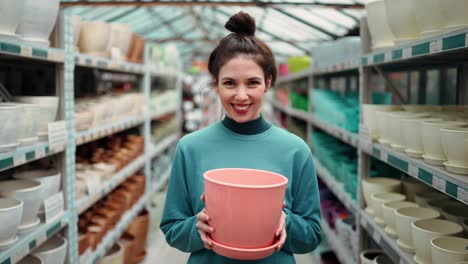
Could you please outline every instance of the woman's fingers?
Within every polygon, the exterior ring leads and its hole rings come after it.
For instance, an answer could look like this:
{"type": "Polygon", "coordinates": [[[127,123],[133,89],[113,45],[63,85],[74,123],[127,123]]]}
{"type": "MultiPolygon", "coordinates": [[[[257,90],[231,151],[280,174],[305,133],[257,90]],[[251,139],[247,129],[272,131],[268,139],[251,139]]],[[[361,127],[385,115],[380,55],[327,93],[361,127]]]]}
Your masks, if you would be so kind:
{"type": "Polygon", "coordinates": [[[214,232],[214,228],[209,226],[206,222],[200,221],[199,220],[196,224],[197,229],[207,233],[212,233],[214,232]]]}
{"type": "Polygon", "coordinates": [[[210,249],[212,249],[213,244],[211,240],[207,237],[207,234],[199,229],[200,236],[202,241],[204,244],[205,248],[210,249]]]}
{"type": "Polygon", "coordinates": [[[282,213],[278,224],[278,227],[275,234],[277,235],[275,236],[279,236],[281,233],[284,228],[285,230],[285,225],[286,215],[283,211],[282,213]]]}
{"type": "Polygon", "coordinates": [[[213,244],[211,240],[209,239],[208,234],[210,234],[214,232],[214,228],[208,225],[210,224],[208,223],[210,219],[208,215],[206,214],[205,210],[203,210],[197,215],[197,219],[196,228],[198,229],[201,239],[204,244],[205,248],[210,249],[211,249],[213,244]]]}
{"type": "Polygon", "coordinates": [[[205,194],[203,193],[200,198],[201,199],[204,204],[205,202],[205,194]]]}
{"type": "Polygon", "coordinates": [[[280,251],[284,244],[287,237],[286,231],[287,230],[283,229],[280,235],[280,236],[276,250],[279,251],[280,251]]]}

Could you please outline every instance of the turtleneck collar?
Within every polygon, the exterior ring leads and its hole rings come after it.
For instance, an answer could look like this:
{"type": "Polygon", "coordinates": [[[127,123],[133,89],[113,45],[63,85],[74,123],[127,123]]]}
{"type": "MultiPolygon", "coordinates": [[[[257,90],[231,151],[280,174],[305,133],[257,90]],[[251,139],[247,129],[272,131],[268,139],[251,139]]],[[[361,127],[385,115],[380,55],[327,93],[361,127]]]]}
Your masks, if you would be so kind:
{"type": "Polygon", "coordinates": [[[234,132],[239,134],[250,135],[258,134],[264,132],[270,128],[272,124],[268,123],[260,114],[260,117],[254,120],[242,123],[239,123],[234,120],[230,118],[226,115],[224,119],[222,120],[222,124],[227,128],[234,132]]]}

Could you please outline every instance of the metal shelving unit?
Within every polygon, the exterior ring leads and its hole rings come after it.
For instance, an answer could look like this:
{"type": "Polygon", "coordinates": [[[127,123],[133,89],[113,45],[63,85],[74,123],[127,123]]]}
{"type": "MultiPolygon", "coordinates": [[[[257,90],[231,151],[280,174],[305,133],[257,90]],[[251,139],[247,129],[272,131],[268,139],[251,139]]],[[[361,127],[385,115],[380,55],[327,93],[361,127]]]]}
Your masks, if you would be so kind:
{"type": "Polygon", "coordinates": [[[177,107],[172,107],[174,108],[164,109],[160,110],[162,111],[155,111],[151,113],[151,119],[155,120],[165,116],[172,113],[176,113],[178,109],[177,107]]]}
{"type": "Polygon", "coordinates": [[[95,56],[84,54],[79,54],[75,56],[75,64],[78,66],[93,68],[104,70],[121,72],[126,73],[140,74],[140,75],[144,74],[144,65],[120,61],[110,60],[106,58],[95,56]]]}
{"type": "Polygon", "coordinates": [[[46,142],[39,142],[31,146],[20,147],[14,151],[5,153],[0,153],[0,171],[6,170],[15,167],[23,165],[36,160],[56,154],[62,152],[67,148],[64,144],[61,148],[49,149],[49,144],[46,142]]]}
{"type": "Polygon", "coordinates": [[[29,60],[39,60],[52,63],[56,63],[63,64],[65,60],[65,49],[55,48],[43,47],[30,44],[21,40],[11,40],[0,37],[0,53],[3,56],[10,56],[24,59],[29,60]]]}
{"type": "Polygon", "coordinates": [[[150,159],[152,159],[157,156],[170,146],[175,145],[180,137],[180,134],[176,134],[167,137],[159,142],[159,143],[155,145],[151,145],[151,148],[149,152],[150,153],[149,155],[150,159]]]}
{"type": "MultiPolygon", "coordinates": [[[[328,224],[323,218],[322,221],[322,229],[327,239],[328,245],[332,248],[340,262],[340,263],[345,264],[353,264],[353,259],[349,254],[344,248],[343,242],[347,243],[346,242],[338,239],[337,236],[328,224]]],[[[350,241],[347,242],[351,243],[350,241]]]]}
{"type": "MultiPolygon", "coordinates": [[[[161,174],[162,176],[159,181],[155,183],[153,187],[152,186],[153,193],[160,191],[162,188],[167,182],[170,176],[171,171],[172,167],[173,166],[168,166],[165,171],[161,174]]],[[[155,177],[156,177],[156,175],[152,176],[155,177]]]]}

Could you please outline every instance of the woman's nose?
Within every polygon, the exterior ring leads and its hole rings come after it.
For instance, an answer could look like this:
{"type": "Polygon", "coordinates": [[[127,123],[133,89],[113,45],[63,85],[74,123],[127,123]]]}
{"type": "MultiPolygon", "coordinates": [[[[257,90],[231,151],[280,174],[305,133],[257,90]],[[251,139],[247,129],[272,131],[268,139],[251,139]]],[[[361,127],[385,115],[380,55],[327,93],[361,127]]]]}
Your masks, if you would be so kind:
{"type": "Polygon", "coordinates": [[[248,98],[247,90],[245,88],[241,87],[237,89],[235,97],[237,98],[235,99],[242,100],[247,100],[248,98]]]}

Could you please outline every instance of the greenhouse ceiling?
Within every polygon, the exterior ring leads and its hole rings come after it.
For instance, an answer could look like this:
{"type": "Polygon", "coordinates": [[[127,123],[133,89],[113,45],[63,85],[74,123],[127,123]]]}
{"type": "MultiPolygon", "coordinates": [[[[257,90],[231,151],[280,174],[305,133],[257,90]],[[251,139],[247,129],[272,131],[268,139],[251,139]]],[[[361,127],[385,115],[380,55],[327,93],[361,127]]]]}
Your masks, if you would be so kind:
{"type": "Polygon", "coordinates": [[[133,1],[85,1],[61,0],[61,6],[72,13],[81,16],[83,20],[99,20],[103,21],[129,24],[135,33],[142,35],[148,40],[158,43],[172,43],[177,45],[185,64],[196,58],[206,59],[219,40],[229,32],[223,26],[230,16],[240,11],[248,12],[256,19],[257,27],[256,35],[269,44],[277,57],[278,61],[282,61],[288,57],[309,54],[312,47],[321,42],[332,40],[346,35],[357,35],[359,20],[365,12],[364,5],[369,0],[322,0],[318,1],[306,0],[265,0],[219,1],[215,0],[199,1],[170,0],[162,1],[139,0],[133,1]]]}

